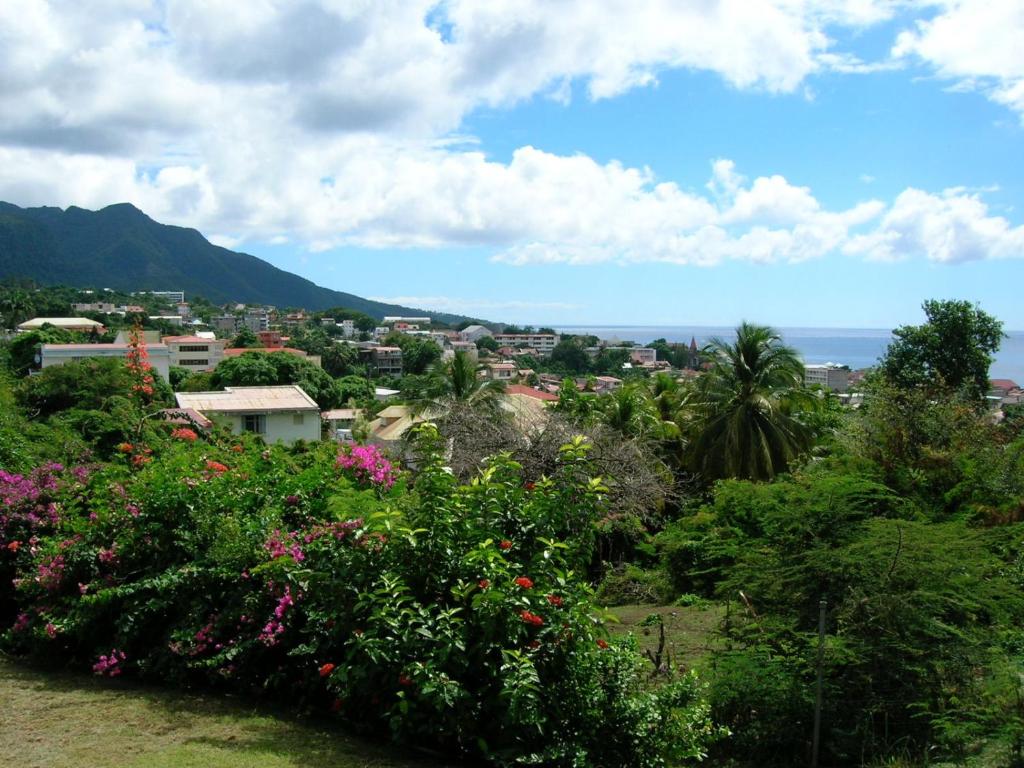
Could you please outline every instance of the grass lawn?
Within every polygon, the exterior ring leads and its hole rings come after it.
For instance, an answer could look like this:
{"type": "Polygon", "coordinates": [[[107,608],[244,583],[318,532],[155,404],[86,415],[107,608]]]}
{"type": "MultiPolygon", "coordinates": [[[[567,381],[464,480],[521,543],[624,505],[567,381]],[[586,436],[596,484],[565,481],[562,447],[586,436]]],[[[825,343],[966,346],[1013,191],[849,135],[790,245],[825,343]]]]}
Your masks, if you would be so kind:
{"type": "Polygon", "coordinates": [[[161,690],[121,680],[105,681],[93,677],[56,672],[43,672],[0,658],[0,765],[21,768],[242,768],[437,768],[440,764],[398,755],[395,751],[369,745],[325,724],[308,723],[220,694],[204,695],[161,690]]]}
{"type": "Polygon", "coordinates": [[[666,633],[666,648],[674,661],[686,668],[696,666],[715,646],[718,641],[716,631],[724,616],[724,609],[720,606],[711,604],[706,607],[692,607],[641,605],[617,606],[608,609],[621,623],[609,622],[608,627],[612,635],[630,632],[635,634],[642,652],[649,649],[656,654],[659,642],[659,633],[656,626],[640,626],[650,614],[659,614],[664,622],[666,633]]]}

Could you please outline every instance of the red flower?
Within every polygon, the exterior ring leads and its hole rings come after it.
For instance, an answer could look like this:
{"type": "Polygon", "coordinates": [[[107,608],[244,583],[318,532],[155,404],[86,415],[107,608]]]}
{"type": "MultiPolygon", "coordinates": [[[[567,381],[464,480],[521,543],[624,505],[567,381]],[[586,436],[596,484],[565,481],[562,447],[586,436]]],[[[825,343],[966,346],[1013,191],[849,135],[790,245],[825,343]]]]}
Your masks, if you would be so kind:
{"type": "Polygon", "coordinates": [[[599,648],[603,649],[607,649],[609,648],[609,644],[603,639],[598,639],[596,642],[599,648]]]}
{"type": "Polygon", "coordinates": [[[557,595],[550,594],[546,596],[548,601],[552,606],[561,607],[563,604],[563,598],[557,595]]]}
{"type": "Polygon", "coordinates": [[[13,552],[17,552],[20,546],[20,541],[15,540],[10,542],[7,546],[7,549],[13,552]]]}
{"type": "Polygon", "coordinates": [[[509,540],[502,540],[498,545],[500,549],[505,550],[509,550],[512,546],[512,542],[509,540]]]}
{"type": "Polygon", "coordinates": [[[332,663],[326,663],[319,668],[319,674],[321,677],[325,677],[331,674],[334,669],[336,665],[332,663]]]}
{"type": "Polygon", "coordinates": [[[153,460],[149,457],[141,455],[133,456],[131,461],[134,466],[139,467],[145,465],[153,460]]]}
{"type": "Polygon", "coordinates": [[[198,437],[197,433],[193,430],[187,427],[183,427],[172,430],[171,434],[171,438],[182,440],[189,442],[194,442],[198,437]]]}
{"type": "Polygon", "coordinates": [[[400,685],[407,687],[413,685],[413,680],[405,675],[404,674],[399,676],[398,681],[400,685]]]}
{"type": "Polygon", "coordinates": [[[534,582],[526,576],[520,576],[522,577],[517,577],[514,581],[515,584],[524,589],[529,589],[534,586],[534,582]]]}
{"type": "Polygon", "coordinates": [[[533,491],[536,485],[532,482],[527,482],[525,485],[526,490],[531,491],[533,491]]]}
{"type": "Polygon", "coordinates": [[[532,640],[528,645],[527,647],[532,650],[536,650],[540,648],[540,642],[537,640],[532,640]]]}
{"type": "Polygon", "coordinates": [[[478,583],[479,589],[487,589],[491,583],[489,579],[481,579],[478,583]]]}
{"type": "Polygon", "coordinates": [[[543,618],[524,609],[520,613],[521,620],[533,626],[540,626],[544,624],[543,618]]]}
{"type": "Polygon", "coordinates": [[[211,471],[215,472],[219,474],[228,471],[229,468],[225,465],[219,462],[212,460],[208,460],[206,463],[206,468],[211,471]]]}
{"type": "Polygon", "coordinates": [[[241,453],[244,451],[244,447],[240,444],[236,444],[231,447],[232,452],[241,453]]]}
{"type": "Polygon", "coordinates": [[[131,453],[134,449],[132,443],[123,442],[117,446],[117,450],[123,453],[131,453]]]}

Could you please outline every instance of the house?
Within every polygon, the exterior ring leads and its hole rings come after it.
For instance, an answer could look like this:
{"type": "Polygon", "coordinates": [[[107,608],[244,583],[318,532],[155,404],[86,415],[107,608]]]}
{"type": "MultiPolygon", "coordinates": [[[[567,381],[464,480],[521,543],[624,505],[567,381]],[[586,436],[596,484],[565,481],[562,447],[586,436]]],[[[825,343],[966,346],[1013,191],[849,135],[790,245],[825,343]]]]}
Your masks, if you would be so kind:
{"type": "Polygon", "coordinates": [[[352,428],[355,423],[363,414],[362,409],[354,408],[339,408],[325,411],[321,413],[321,417],[327,428],[327,433],[340,442],[349,442],[353,441],[352,428]]]}
{"type": "Polygon", "coordinates": [[[315,441],[320,439],[321,431],[320,411],[315,401],[297,385],[258,387],[228,387],[223,391],[174,393],[178,407],[182,409],[192,409],[208,419],[227,423],[234,434],[247,432],[259,435],[268,443],[292,444],[299,440],[315,441]]]}
{"type": "Polygon", "coordinates": [[[474,343],[485,336],[493,336],[492,332],[487,327],[477,324],[468,326],[459,332],[459,336],[462,341],[474,343]]]}
{"type": "Polygon", "coordinates": [[[376,418],[369,422],[367,426],[368,434],[368,442],[384,447],[393,447],[399,443],[405,435],[413,426],[426,420],[426,416],[414,415],[412,407],[407,405],[393,405],[385,408],[379,412],[376,418]]]}
{"type": "Polygon", "coordinates": [[[256,334],[263,348],[268,349],[283,348],[283,341],[281,333],[278,331],[265,330],[267,331],[261,331],[256,334]]]}
{"type": "Polygon", "coordinates": [[[1013,391],[1021,389],[1015,381],[1008,379],[990,379],[989,395],[1001,397],[1005,397],[1013,391]]]}
{"type": "Polygon", "coordinates": [[[518,368],[514,363],[493,363],[487,365],[485,369],[487,377],[495,381],[501,381],[510,382],[516,375],[518,368]]]}
{"type": "Polygon", "coordinates": [[[556,334],[529,333],[525,334],[508,334],[492,334],[499,346],[521,347],[526,348],[544,355],[550,354],[559,342],[560,336],[556,334]]]}
{"type": "Polygon", "coordinates": [[[163,343],[167,345],[170,351],[170,364],[181,367],[194,372],[203,371],[212,371],[224,357],[226,340],[210,340],[195,336],[168,336],[163,338],[163,343]]]}
{"type": "MultiPolygon", "coordinates": [[[[44,344],[40,346],[39,359],[41,369],[70,362],[78,362],[92,358],[113,358],[127,359],[131,346],[126,343],[109,343],[105,344],[44,344]]],[[[145,348],[152,371],[166,381],[169,380],[170,355],[168,347],[163,344],[148,344],[145,348]]]]}
{"type": "Polygon", "coordinates": [[[849,387],[850,371],[848,367],[832,363],[805,365],[804,386],[818,385],[838,393],[845,393],[849,387]]]}
{"type": "Polygon", "coordinates": [[[519,428],[525,431],[529,431],[542,426],[548,418],[548,403],[557,402],[559,398],[555,395],[520,384],[510,384],[499,402],[502,409],[510,413],[519,428]]]}
{"type": "Polygon", "coordinates": [[[98,333],[103,333],[105,329],[101,323],[87,318],[79,317],[37,317],[19,324],[16,329],[20,332],[38,330],[47,324],[71,332],[90,333],[94,331],[98,333]]]}
{"type": "Polygon", "coordinates": [[[478,359],[478,349],[474,341],[451,341],[450,346],[453,353],[458,352],[463,352],[474,360],[478,359]]]}

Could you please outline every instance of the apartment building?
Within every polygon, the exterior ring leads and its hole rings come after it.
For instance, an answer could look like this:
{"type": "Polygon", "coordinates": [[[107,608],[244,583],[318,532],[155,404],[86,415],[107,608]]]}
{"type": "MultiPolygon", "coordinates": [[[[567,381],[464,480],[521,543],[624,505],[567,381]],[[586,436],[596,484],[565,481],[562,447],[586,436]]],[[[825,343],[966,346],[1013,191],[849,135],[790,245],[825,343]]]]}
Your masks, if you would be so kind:
{"type": "Polygon", "coordinates": [[[849,387],[850,371],[847,367],[832,363],[812,364],[805,365],[804,382],[806,386],[819,385],[838,393],[845,393],[849,387]]]}
{"type": "Polygon", "coordinates": [[[528,348],[544,355],[550,354],[561,339],[558,334],[543,334],[539,333],[521,334],[492,334],[500,347],[528,348]]]}
{"type": "Polygon", "coordinates": [[[92,312],[109,314],[114,312],[116,308],[115,304],[107,302],[95,302],[93,303],[75,303],[71,305],[73,310],[77,312],[92,312]]]}
{"type": "Polygon", "coordinates": [[[378,375],[400,377],[403,372],[402,350],[398,347],[381,346],[370,349],[370,357],[372,364],[378,375]]]}
{"type": "Polygon", "coordinates": [[[170,353],[170,364],[181,367],[194,372],[213,370],[223,359],[227,340],[210,340],[195,336],[170,336],[163,339],[163,343],[167,345],[170,353]]]}
{"type": "MultiPolygon", "coordinates": [[[[127,359],[131,346],[124,343],[109,343],[107,344],[44,344],[40,346],[39,358],[40,368],[46,368],[71,362],[79,362],[93,358],[116,358],[127,359]]],[[[164,344],[147,344],[146,350],[152,370],[165,381],[169,380],[170,355],[168,346],[164,344]]]]}

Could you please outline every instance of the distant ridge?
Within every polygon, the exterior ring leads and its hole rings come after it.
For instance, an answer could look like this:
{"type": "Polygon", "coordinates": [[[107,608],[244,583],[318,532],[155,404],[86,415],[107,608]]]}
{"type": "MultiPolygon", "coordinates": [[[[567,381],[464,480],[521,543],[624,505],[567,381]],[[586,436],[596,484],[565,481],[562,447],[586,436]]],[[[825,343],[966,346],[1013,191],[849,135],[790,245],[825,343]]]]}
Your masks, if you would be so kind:
{"type": "Polygon", "coordinates": [[[215,303],[237,302],[270,304],[279,307],[302,307],[314,311],[338,307],[356,310],[379,319],[386,315],[428,315],[442,322],[455,323],[472,318],[383,303],[322,287],[249,254],[236,252],[212,244],[196,229],[160,224],[129,203],[119,203],[94,212],[73,206],[64,210],[54,207],[22,208],[0,200],[0,278],[17,277],[30,278],[41,284],[116,289],[126,291],[155,290],[184,290],[187,294],[200,295],[215,303]]]}

